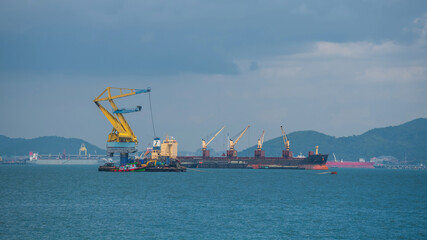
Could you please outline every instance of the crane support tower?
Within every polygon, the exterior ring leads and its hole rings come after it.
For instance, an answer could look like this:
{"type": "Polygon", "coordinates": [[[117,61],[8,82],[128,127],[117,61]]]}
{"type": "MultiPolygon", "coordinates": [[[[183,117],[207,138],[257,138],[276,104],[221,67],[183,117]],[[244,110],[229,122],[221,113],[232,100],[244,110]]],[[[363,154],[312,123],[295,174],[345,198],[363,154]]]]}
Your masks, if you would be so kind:
{"type": "Polygon", "coordinates": [[[111,132],[108,136],[107,145],[107,153],[111,158],[116,153],[120,153],[120,165],[124,165],[128,163],[128,159],[129,153],[133,153],[137,151],[138,140],[131,128],[122,114],[140,111],[142,107],[138,106],[135,108],[127,109],[125,108],[119,109],[115,103],[114,99],[122,98],[142,93],[147,93],[151,92],[151,88],[143,89],[137,89],[119,88],[107,87],[100,95],[93,100],[98,107],[108,120],[112,124],[113,128],[111,132]],[[111,113],[99,103],[103,101],[108,101],[114,111],[111,113]],[[115,95],[111,92],[113,90],[120,93],[115,95]]]}
{"type": "Polygon", "coordinates": [[[265,133],[263,130],[262,134],[258,140],[257,145],[257,149],[255,151],[255,158],[263,158],[265,157],[265,153],[263,149],[262,151],[262,148],[264,140],[264,133],[265,133]]]}
{"type": "Polygon", "coordinates": [[[281,127],[282,135],[284,143],[285,148],[286,149],[282,151],[282,157],[287,158],[291,158],[292,156],[292,152],[290,150],[290,142],[286,135],[285,131],[284,130],[282,125],[281,127]]]}
{"type": "Polygon", "coordinates": [[[226,127],[224,125],[219,131],[215,133],[213,137],[206,143],[206,142],[203,138],[202,141],[202,150],[203,158],[209,158],[210,156],[210,152],[211,151],[207,150],[207,146],[211,143],[213,139],[217,137],[220,132],[226,127]]]}
{"type": "Polygon", "coordinates": [[[227,149],[227,156],[231,158],[233,158],[237,157],[237,151],[235,149],[235,145],[239,142],[241,138],[248,129],[250,126],[249,124],[240,134],[237,138],[238,139],[234,140],[230,139],[229,142],[230,147],[228,151],[227,149]]]}

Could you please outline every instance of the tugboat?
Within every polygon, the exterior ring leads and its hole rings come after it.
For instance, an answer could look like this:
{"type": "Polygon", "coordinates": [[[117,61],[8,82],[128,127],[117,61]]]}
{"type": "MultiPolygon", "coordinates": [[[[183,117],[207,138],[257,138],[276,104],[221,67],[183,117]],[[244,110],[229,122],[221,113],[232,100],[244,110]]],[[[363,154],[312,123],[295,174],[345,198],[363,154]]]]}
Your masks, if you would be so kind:
{"type": "Polygon", "coordinates": [[[144,172],[146,169],[146,165],[143,165],[135,163],[129,163],[127,164],[119,167],[118,172],[144,172]]]}
{"type": "Polygon", "coordinates": [[[146,170],[146,166],[147,165],[138,163],[139,162],[128,163],[119,167],[115,166],[114,163],[110,162],[108,162],[103,165],[104,166],[99,166],[98,171],[118,172],[142,172],[146,170]]]}
{"type": "Polygon", "coordinates": [[[186,172],[186,167],[182,166],[178,160],[168,160],[169,164],[162,164],[164,163],[158,164],[153,164],[149,163],[146,168],[145,171],[148,172],[186,172]]]}

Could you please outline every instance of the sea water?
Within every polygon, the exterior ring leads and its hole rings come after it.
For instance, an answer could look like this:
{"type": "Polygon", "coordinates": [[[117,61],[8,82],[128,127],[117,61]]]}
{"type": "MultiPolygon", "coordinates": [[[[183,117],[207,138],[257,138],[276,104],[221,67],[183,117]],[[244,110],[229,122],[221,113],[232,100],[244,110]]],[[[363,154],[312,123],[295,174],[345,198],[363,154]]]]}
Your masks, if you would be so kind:
{"type": "Polygon", "coordinates": [[[320,174],[327,172],[305,170],[195,169],[182,173],[129,173],[97,172],[97,166],[72,166],[2,165],[0,169],[0,238],[5,239],[427,239],[427,171],[372,169],[335,169],[338,175],[320,174]]]}

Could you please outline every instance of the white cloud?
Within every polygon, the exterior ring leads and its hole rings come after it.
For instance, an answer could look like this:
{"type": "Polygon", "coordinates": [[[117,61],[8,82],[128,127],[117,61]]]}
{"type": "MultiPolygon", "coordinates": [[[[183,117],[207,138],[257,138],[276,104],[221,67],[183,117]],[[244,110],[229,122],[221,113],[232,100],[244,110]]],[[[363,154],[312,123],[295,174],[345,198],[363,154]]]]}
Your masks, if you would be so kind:
{"type": "Polygon", "coordinates": [[[407,67],[400,67],[382,68],[374,67],[366,70],[365,75],[366,79],[375,82],[385,82],[389,81],[396,82],[422,81],[427,81],[427,67],[421,66],[409,66],[407,67]]]}
{"type": "MultiPolygon", "coordinates": [[[[372,82],[421,81],[426,80],[427,75],[425,63],[426,61],[425,57],[420,59],[408,59],[408,54],[422,55],[423,52],[427,53],[425,49],[421,48],[417,45],[401,45],[391,41],[381,43],[377,44],[369,42],[352,42],[346,43],[324,42],[318,42],[314,43],[306,51],[289,55],[279,56],[261,59],[257,60],[259,68],[257,72],[262,79],[288,79],[309,80],[312,78],[316,78],[323,83],[329,82],[328,78],[333,79],[339,78],[343,81],[372,82]]],[[[241,60],[236,62],[240,67],[244,74],[252,74],[248,71],[248,67],[249,60],[241,60]]]]}
{"type": "Polygon", "coordinates": [[[317,42],[312,45],[312,50],[307,52],[299,53],[292,55],[293,58],[302,59],[328,58],[335,58],[339,57],[350,58],[365,58],[375,56],[395,53],[401,51],[404,47],[390,41],[389,41],[378,44],[367,42],[350,42],[346,43],[326,42],[317,42]]]}

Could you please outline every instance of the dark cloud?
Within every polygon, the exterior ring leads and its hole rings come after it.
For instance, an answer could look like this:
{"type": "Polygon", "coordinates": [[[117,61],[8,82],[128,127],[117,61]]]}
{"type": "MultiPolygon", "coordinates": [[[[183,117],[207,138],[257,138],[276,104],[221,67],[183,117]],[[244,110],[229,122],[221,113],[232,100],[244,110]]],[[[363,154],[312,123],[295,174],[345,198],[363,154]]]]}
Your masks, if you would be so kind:
{"type": "Polygon", "coordinates": [[[89,1],[58,2],[54,1],[5,1],[1,3],[0,9],[0,68],[0,72],[111,74],[137,74],[164,75],[186,72],[214,74],[237,74],[237,69],[233,61],[240,58],[280,55],[294,51],[303,44],[315,41],[333,41],[337,42],[392,39],[409,42],[414,37],[402,30],[417,16],[421,16],[426,10],[426,1],[412,1],[410,5],[403,1],[348,2],[338,1],[254,1],[222,1],[213,3],[194,1],[89,1]]]}

